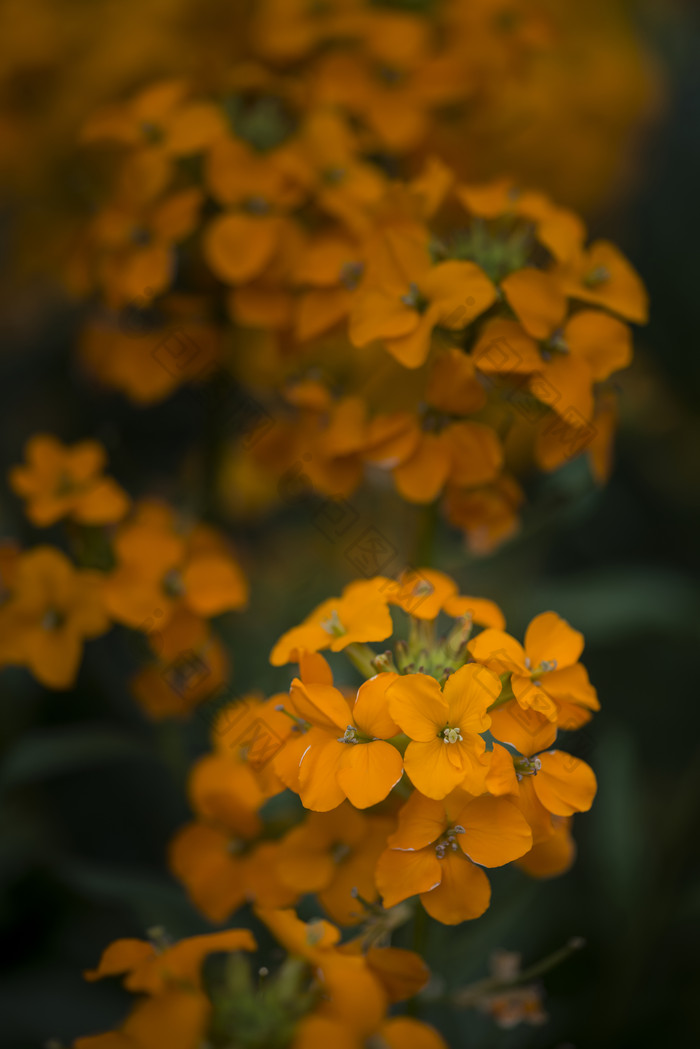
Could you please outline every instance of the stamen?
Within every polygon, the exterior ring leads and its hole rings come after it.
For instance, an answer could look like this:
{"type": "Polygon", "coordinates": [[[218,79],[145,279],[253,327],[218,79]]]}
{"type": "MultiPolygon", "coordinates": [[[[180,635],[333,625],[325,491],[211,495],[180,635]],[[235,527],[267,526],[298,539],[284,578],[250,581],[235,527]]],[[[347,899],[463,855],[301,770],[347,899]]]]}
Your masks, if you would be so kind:
{"type": "Polygon", "coordinates": [[[364,270],[364,263],[357,261],[353,261],[342,264],[340,275],[340,283],[349,290],[353,290],[357,287],[364,270]]]}
{"type": "Polygon", "coordinates": [[[336,637],[343,636],[347,632],[340,620],[337,611],[334,609],[328,619],[322,621],[320,625],[329,635],[336,637]]]}
{"type": "Polygon", "coordinates": [[[409,308],[417,309],[421,301],[421,294],[416,282],[410,282],[409,288],[409,292],[400,297],[400,301],[409,308]]]}
{"type": "Polygon", "coordinates": [[[540,757],[528,758],[523,757],[514,761],[514,767],[518,781],[521,781],[524,776],[534,776],[542,769],[540,757]]]}
{"type": "Polygon", "coordinates": [[[306,731],[310,727],[308,722],[286,709],[282,704],[275,705],[275,711],[284,713],[288,717],[294,722],[295,727],[302,731],[306,731]]]}
{"type": "Polygon", "coordinates": [[[445,743],[454,743],[464,741],[460,730],[457,726],[452,728],[447,727],[442,731],[442,736],[445,743]]]}
{"type": "Polygon", "coordinates": [[[609,280],[611,276],[610,272],[604,265],[599,265],[592,270],[584,277],[583,284],[590,288],[593,288],[609,280]]]}
{"type": "Polygon", "coordinates": [[[335,864],[339,864],[350,855],[352,850],[349,845],[343,842],[338,842],[332,846],[331,851],[330,849],[332,859],[335,864]]]}

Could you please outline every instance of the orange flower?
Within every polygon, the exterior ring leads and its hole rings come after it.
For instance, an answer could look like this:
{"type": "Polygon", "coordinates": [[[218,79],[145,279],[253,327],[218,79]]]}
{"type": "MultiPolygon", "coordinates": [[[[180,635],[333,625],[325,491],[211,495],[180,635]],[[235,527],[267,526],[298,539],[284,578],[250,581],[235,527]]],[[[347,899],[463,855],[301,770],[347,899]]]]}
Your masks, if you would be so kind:
{"type": "Polygon", "coordinates": [[[459,594],[457,585],[449,576],[435,569],[422,568],[405,570],[392,587],[387,580],[387,596],[390,603],[399,606],[405,612],[419,619],[434,620],[441,611],[455,618],[469,616],[475,624],[501,629],[506,625],[502,611],[493,601],[459,594]]]}
{"type": "Polygon", "coordinates": [[[449,51],[434,39],[430,22],[414,17],[411,12],[368,9],[364,13],[363,25],[364,49],[351,52],[335,48],[322,55],[314,81],[321,103],[346,109],[366,126],[378,148],[400,153],[417,147],[425,137],[430,125],[431,110],[457,99],[468,92],[458,54],[449,51]]]}
{"type": "Polygon", "coordinates": [[[191,989],[179,990],[176,986],[157,995],[138,1000],[119,1030],[77,1039],[73,1044],[73,1049],[161,1049],[165,1038],[170,1049],[192,1049],[199,1044],[203,1033],[207,1027],[211,1007],[205,993],[191,989]]]}
{"type": "Polygon", "coordinates": [[[189,89],[184,80],[169,80],[153,84],[123,104],[100,110],[85,123],[80,137],[85,143],[112,142],[127,146],[144,148],[168,156],[177,157],[201,151],[224,133],[224,116],[214,105],[188,99],[189,89]]]}
{"type": "MultiPolygon", "coordinates": [[[[256,912],[275,937],[291,955],[305,959],[311,966],[315,977],[324,991],[323,998],[313,1017],[343,1022],[348,1033],[356,1039],[348,1043],[354,1047],[363,1045],[363,1040],[383,1022],[388,1002],[388,996],[381,982],[367,965],[363,956],[344,952],[336,948],[340,938],[339,930],[327,921],[317,920],[306,923],[298,919],[292,910],[272,910],[257,908],[256,912]]],[[[316,1044],[311,1040],[304,1042],[304,1020],[297,1035],[300,1045],[310,1047],[316,1044]]]]}
{"type": "Polygon", "coordinates": [[[222,827],[201,822],[193,822],[180,829],[170,844],[169,859],[172,871],[185,887],[190,898],[199,911],[212,922],[221,924],[246,902],[254,902],[262,906],[281,907],[295,903],[299,894],[279,878],[278,871],[279,844],[273,841],[254,843],[222,827]]]}
{"type": "Polygon", "coordinates": [[[648,297],[640,277],[616,246],[607,241],[597,241],[585,251],[580,251],[568,266],[562,268],[561,273],[562,286],[566,294],[575,299],[600,306],[634,323],[643,324],[648,321],[648,297]]]}
{"type": "Polygon", "coordinates": [[[249,930],[227,930],[222,932],[199,936],[162,948],[148,942],[133,939],[116,941],[104,952],[97,970],[85,973],[85,978],[89,980],[126,973],[125,986],[144,995],[136,1004],[119,1031],[78,1039],[74,1044],[76,1049],[161,1049],[164,1037],[171,1049],[190,1049],[199,1044],[207,1028],[211,1011],[211,1003],[202,985],[201,966],[209,954],[225,951],[255,951],[256,943],[249,930]]]}
{"type": "Polygon", "coordinates": [[[375,581],[355,581],[345,587],[340,597],[326,600],[313,611],[300,626],[292,628],[281,637],[272,650],[270,661],[275,667],[290,662],[298,662],[300,654],[305,651],[314,652],[327,648],[336,653],[357,642],[382,641],[391,635],[393,626],[386,599],[375,581]]]}
{"type": "Polygon", "coordinates": [[[94,441],[87,441],[68,447],[51,435],[37,434],[28,441],[25,450],[28,465],[14,466],[9,473],[10,484],[14,491],[26,500],[25,512],[32,523],[40,527],[48,526],[68,515],[82,524],[101,525],[116,522],[126,515],[130,502],[128,496],[112,479],[101,476],[106,462],[106,454],[102,445],[94,441]]]}
{"type": "Polygon", "coordinates": [[[404,755],[404,768],[416,788],[429,798],[442,799],[459,785],[478,794],[483,788],[485,769],[482,759],[486,746],[480,733],[487,731],[492,721],[486,712],[500,691],[500,682],[493,674],[471,664],[461,668],[449,676],[442,690],[435,679],[425,674],[410,674],[397,678],[388,688],[389,708],[392,717],[411,740],[404,755]]]}
{"type": "Polygon", "coordinates": [[[378,817],[369,818],[355,810],[346,802],[331,812],[310,812],[302,824],[291,830],[281,841],[277,855],[279,880],[299,895],[314,892],[331,919],[341,925],[353,925],[365,918],[365,912],[358,902],[357,894],[370,903],[379,898],[374,883],[374,870],[378,857],[385,847],[387,836],[393,825],[393,821],[378,817]]]}
{"type": "Polygon", "coordinates": [[[133,628],[150,630],[164,626],[178,605],[183,604],[198,616],[209,617],[246,606],[249,589],[239,567],[220,536],[209,528],[197,526],[186,537],[176,530],[174,514],[164,503],[144,502],[139,505],[133,518],[121,526],[115,539],[116,567],[106,578],[104,584],[105,602],[113,617],[133,628]]]}
{"type": "Polygon", "coordinates": [[[130,689],[146,713],[154,719],[188,716],[196,706],[221,689],[228,679],[230,668],[228,654],[221,642],[210,630],[208,623],[183,607],[177,609],[162,630],[149,632],[149,642],[156,658],[133,677],[130,683],[130,689]]]}
{"type": "Polygon", "coordinates": [[[88,323],[83,330],[79,351],[82,365],[97,382],[109,388],[118,390],[136,404],[145,405],[156,403],[171,395],[182,384],[195,381],[212,373],[220,352],[220,335],[216,327],[200,317],[201,303],[188,297],[178,298],[170,296],[159,301],[157,314],[151,314],[132,327],[127,326],[126,320],[112,314],[101,315],[88,323]]]}
{"type": "Polygon", "coordinates": [[[437,921],[452,924],[478,917],[488,908],[491,892],[487,877],[477,865],[496,868],[526,854],[532,846],[532,835],[528,824],[516,805],[506,799],[486,796],[473,797],[462,791],[455,791],[443,801],[429,799],[416,791],[400,811],[398,828],[388,839],[388,847],[379,860],[376,873],[377,884],[386,908],[418,893],[425,908],[437,921]]]}
{"type": "Polygon", "coordinates": [[[596,778],[591,767],[581,760],[559,750],[536,753],[541,743],[534,739],[525,754],[513,755],[503,746],[496,744],[491,754],[491,765],[486,781],[489,791],[495,795],[511,797],[517,804],[531,827],[535,845],[545,841],[555,833],[558,819],[590,810],[597,788],[596,778]]]}
{"type": "Polygon", "coordinates": [[[500,282],[502,292],[527,333],[535,339],[548,339],[563,322],[567,312],[567,300],[561,288],[561,282],[552,274],[528,267],[511,273],[500,282]]]}
{"type": "Polygon", "coordinates": [[[111,307],[122,307],[135,302],[146,303],[170,287],[175,273],[175,245],[185,240],[196,226],[204,196],[198,187],[189,187],[156,200],[144,202],[118,198],[102,210],[95,218],[88,232],[87,250],[90,269],[95,273],[111,307]]]}
{"type": "Polygon", "coordinates": [[[102,635],[109,628],[109,619],[104,607],[101,594],[101,577],[97,572],[76,570],[61,551],[47,546],[39,546],[19,557],[16,567],[11,598],[2,607],[5,634],[2,649],[4,662],[26,666],[40,682],[49,688],[65,689],[73,684],[79,667],[84,640],[102,635]]]}
{"type": "Polygon", "coordinates": [[[355,291],[361,280],[365,266],[363,248],[344,233],[340,232],[321,233],[307,244],[294,273],[294,278],[301,290],[298,299],[295,318],[295,336],[301,343],[327,332],[346,319],[352,307],[355,291]]]}
{"type": "Polygon", "coordinates": [[[312,726],[306,737],[306,748],[302,755],[299,768],[299,793],[306,808],[323,811],[335,808],[346,796],[356,808],[367,808],[383,800],[401,778],[403,770],[401,754],[388,740],[400,734],[400,729],[387,710],[387,691],[398,676],[392,673],[382,673],[365,682],[359,689],[351,706],[342,693],[328,684],[306,684],[297,678],[292,682],[290,697],[294,712],[312,726]]]}
{"type": "Polygon", "coordinates": [[[486,325],[473,350],[473,357],[477,369],[487,376],[500,375],[518,388],[524,385],[542,403],[547,405],[564,419],[575,419],[581,427],[589,421],[594,411],[593,384],[605,380],[614,372],[627,366],[632,359],[631,338],[628,327],[617,319],[599,311],[583,310],[574,315],[553,338],[540,344],[529,338],[515,322],[495,320],[486,325]]]}
{"type": "Polygon", "coordinates": [[[549,744],[555,739],[557,724],[569,728],[578,727],[590,719],[592,711],[599,709],[596,693],[579,658],[584,646],[583,636],[552,611],[536,616],[527,628],[524,647],[503,631],[488,629],[469,643],[469,650],[475,660],[499,674],[511,673],[510,684],[514,698],[491,712],[492,730],[497,739],[510,743],[526,753],[533,737],[541,732],[545,741],[542,746],[549,744]]]}
{"type": "Polygon", "coordinates": [[[231,929],[220,932],[191,937],[161,950],[153,942],[134,939],[117,940],[105,950],[96,969],[84,972],[85,980],[92,981],[106,977],[125,974],[124,985],[128,990],[153,995],[162,994],[172,984],[183,984],[193,990],[202,990],[201,967],[206,957],[215,952],[244,950],[254,951],[257,945],[250,931],[246,929],[231,929]]]}
{"type": "Polygon", "coordinates": [[[434,265],[428,247],[428,236],[420,228],[413,233],[388,230],[373,246],[366,281],[356,297],[350,319],[349,335],[353,345],[361,347],[380,339],[392,355],[407,368],[419,368],[429,356],[432,330],[438,326],[451,330],[462,330],[496,301],[496,288],[475,263],[452,260],[434,265]]]}
{"type": "Polygon", "coordinates": [[[472,356],[455,347],[450,347],[434,356],[425,392],[425,398],[428,404],[447,415],[467,415],[479,411],[486,402],[486,393],[477,376],[472,356]]]}
{"type": "Polygon", "coordinates": [[[479,489],[469,490],[452,487],[446,491],[446,511],[448,519],[452,524],[464,530],[468,547],[476,556],[490,553],[499,545],[517,532],[520,524],[518,512],[525,498],[521,488],[512,476],[504,474],[494,484],[479,489]]]}
{"type": "Polygon", "coordinates": [[[572,817],[552,817],[554,831],[551,836],[536,844],[527,854],[516,861],[518,866],[532,877],[544,879],[557,876],[568,871],[573,864],[576,854],[576,846],[571,833],[572,817]]]}
{"type": "Polygon", "coordinates": [[[228,209],[210,221],[205,231],[203,245],[205,258],[213,273],[228,285],[244,284],[262,275],[287,236],[294,236],[296,229],[288,213],[302,202],[306,193],[305,184],[306,170],[286,147],[261,153],[241,139],[226,137],[217,142],[209,153],[207,159],[206,181],[216,200],[228,209]]]}
{"type": "Polygon", "coordinates": [[[422,432],[416,450],[392,471],[397,489],[406,501],[424,503],[433,502],[447,483],[467,488],[475,488],[493,481],[498,477],[503,465],[503,449],[496,433],[490,426],[470,421],[450,423],[437,433],[422,432]]]}
{"type": "Polygon", "coordinates": [[[349,122],[336,111],[324,109],[312,111],[308,116],[300,132],[299,153],[304,162],[309,165],[314,203],[322,211],[336,218],[351,232],[361,236],[372,231],[368,211],[379,202],[387,188],[387,179],[377,166],[362,159],[358,139],[351,129],[349,122]]]}

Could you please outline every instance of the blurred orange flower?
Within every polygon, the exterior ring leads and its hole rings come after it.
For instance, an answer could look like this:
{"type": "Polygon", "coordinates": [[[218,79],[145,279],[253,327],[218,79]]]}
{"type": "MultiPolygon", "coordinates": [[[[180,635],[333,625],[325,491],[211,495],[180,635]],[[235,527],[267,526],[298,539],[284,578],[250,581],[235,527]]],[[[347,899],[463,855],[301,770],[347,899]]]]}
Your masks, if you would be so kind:
{"type": "Polygon", "coordinates": [[[130,499],[115,481],[101,475],[106,463],[105,449],[97,441],[85,441],[72,446],[64,445],[52,435],[37,434],[28,441],[25,450],[27,464],[13,467],[9,475],[10,484],[14,491],[26,500],[25,512],[32,523],[43,528],[68,515],[81,524],[98,525],[113,523],[122,519],[129,509],[130,499]]]}

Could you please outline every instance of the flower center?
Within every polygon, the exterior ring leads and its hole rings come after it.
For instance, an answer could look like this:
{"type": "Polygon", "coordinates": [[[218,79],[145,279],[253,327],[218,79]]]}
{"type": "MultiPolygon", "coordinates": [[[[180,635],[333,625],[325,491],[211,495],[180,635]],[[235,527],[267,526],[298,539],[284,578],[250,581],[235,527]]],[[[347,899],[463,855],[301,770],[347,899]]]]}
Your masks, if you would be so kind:
{"type": "Polygon", "coordinates": [[[594,288],[610,280],[611,275],[609,270],[604,265],[599,265],[589,272],[584,278],[583,282],[586,287],[590,288],[594,288]]]}
{"type": "Polygon", "coordinates": [[[162,585],[163,589],[168,596],[173,597],[178,597],[183,595],[185,591],[184,581],[179,570],[175,568],[168,571],[163,578],[162,585]]]}
{"type": "Polygon", "coordinates": [[[445,855],[450,851],[459,852],[459,847],[456,840],[456,835],[465,833],[465,828],[459,824],[448,828],[435,846],[435,851],[438,859],[444,859],[445,855]]]}
{"type": "Polygon", "coordinates": [[[557,669],[558,663],[556,659],[550,660],[544,660],[536,667],[532,669],[531,659],[525,658],[525,664],[530,673],[531,679],[536,686],[540,688],[541,684],[538,679],[543,674],[553,671],[557,669]]]}
{"type": "Polygon", "coordinates": [[[344,733],[343,737],[339,738],[338,742],[350,744],[355,744],[359,742],[356,728],[352,725],[348,725],[344,733]]]}
{"type": "Polygon", "coordinates": [[[59,629],[65,621],[65,617],[63,613],[54,608],[50,607],[45,612],[41,622],[42,628],[47,631],[53,631],[59,629]]]}
{"type": "Polygon", "coordinates": [[[350,846],[344,842],[335,842],[330,851],[332,860],[335,864],[339,864],[349,856],[351,852],[350,846]]]}
{"type": "Polygon", "coordinates": [[[336,637],[340,637],[347,633],[346,629],[341,622],[338,615],[337,610],[334,609],[331,613],[329,617],[321,622],[322,629],[332,636],[336,637]]]}
{"type": "Polygon", "coordinates": [[[448,727],[450,726],[444,728],[441,734],[445,743],[451,743],[451,744],[462,741],[463,739],[460,729],[457,727],[448,727]]]}
{"type": "Polygon", "coordinates": [[[62,471],[57,481],[55,491],[55,496],[59,498],[67,496],[78,490],[78,488],[73,477],[66,471],[62,471]]]}
{"type": "Polygon", "coordinates": [[[411,309],[420,310],[425,307],[426,301],[422,295],[416,283],[412,281],[409,285],[409,291],[400,297],[401,303],[411,309]]]}
{"type": "Polygon", "coordinates": [[[352,261],[342,264],[340,276],[340,283],[349,290],[354,290],[357,286],[363,273],[364,267],[363,263],[358,261],[352,261]]]}
{"type": "Polygon", "coordinates": [[[524,776],[535,776],[541,768],[541,761],[539,757],[529,758],[524,757],[519,759],[514,760],[514,767],[518,781],[521,781],[524,776]]]}

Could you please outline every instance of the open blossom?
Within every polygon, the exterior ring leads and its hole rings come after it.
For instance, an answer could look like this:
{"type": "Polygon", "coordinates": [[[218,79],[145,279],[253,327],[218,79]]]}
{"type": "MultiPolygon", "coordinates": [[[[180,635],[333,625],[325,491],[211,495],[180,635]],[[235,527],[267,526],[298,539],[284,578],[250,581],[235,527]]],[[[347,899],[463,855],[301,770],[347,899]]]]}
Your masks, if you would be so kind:
{"type": "Polygon", "coordinates": [[[397,829],[387,840],[387,849],[380,858],[377,869],[377,882],[386,907],[419,893],[424,908],[436,919],[448,925],[477,917],[487,909],[491,894],[489,881],[481,867],[498,867],[526,854],[532,846],[532,834],[528,823],[515,804],[507,799],[484,795],[476,797],[457,789],[443,800],[434,800],[415,792],[402,808],[397,829]]]}
{"type": "Polygon", "coordinates": [[[69,515],[80,524],[101,525],[119,521],[128,511],[130,503],[128,496],[114,480],[102,475],[106,461],[105,449],[97,441],[84,441],[72,446],[65,446],[53,435],[37,434],[27,442],[26,451],[27,464],[12,467],[9,477],[10,483],[15,492],[26,500],[25,512],[32,523],[40,527],[48,526],[69,515]]]}
{"type": "Polygon", "coordinates": [[[198,526],[183,534],[177,527],[174,513],[164,504],[154,501],[146,501],[138,505],[134,516],[120,526],[114,541],[117,566],[104,578],[104,600],[114,619],[133,628],[151,629],[156,621],[158,628],[164,626],[179,606],[183,605],[195,614],[206,618],[246,606],[248,595],[247,581],[222,536],[206,526],[198,526]]]}
{"type": "Polygon", "coordinates": [[[78,1039],[73,1049],[162,1049],[164,1036],[170,1045],[183,1049],[224,1040],[226,1044],[292,1046],[303,1049],[332,1044],[354,1049],[364,1049],[374,1042],[395,1049],[448,1049],[434,1027],[410,1017],[389,1015],[389,1007],[414,995],[428,982],[431,972],[416,953],[394,947],[362,949],[361,941],[340,944],[340,930],[322,918],[304,922],[289,908],[258,907],[255,913],[274,940],[278,964],[272,974],[266,968],[264,989],[253,977],[246,956],[257,949],[257,942],[247,929],[234,929],[193,937],[171,944],[164,942],[163,930],[153,930],[154,941],[117,940],[106,949],[96,970],[84,973],[87,980],[123,975],[126,989],[141,994],[119,1030],[78,1039]],[[219,980],[212,981],[203,970],[205,961],[214,953],[225,957],[219,980]],[[251,1032],[253,1040],[241,1041],[241,1032],[251,1032]]]}
{"type": "Polygon", "coordinates": [[[2,661],[10,664],[26,666],[43,685],[55,689],[66,689],[74,683],[79,668],[84,641],[105,634],[111,623],[102,598],[101,577],[97,572],[77,570],[62,552],[50,546],[39,546],[19,556],[13,570],[10,595],[1,610],[4,637],[2,641],[2,661]]]}
{"type": "Polygon", "coordinates": [[[479,793],[484,782],[485,768],[481,760],[486,748],[481,734],[487,731],[491,723],[487,710],[500,691],[500,681],[482,667],[466,665],[449,676],[442,689],[435,679],[425,674],[410,674],[397,678],[389,688],[389,711],[410,740],[404,756],[404,765],[406,772],[417,789],[430,798],[442,799],[459,785],[479,793]]]}
{"type": "Polygon", "coordinates": [[[134,939],[116,940],[105,950],[97,968],[84,974],[87,981],[123,974],[125,987],[141,995],[119,1031],[80,1038],[74,1043],[74,1049],[119,1049],[134,1046],[140,1049],[160,1049],[165,1037],[171,1045],[184,1047],[197,1044],[208,1025],[211,1014],[211,1003],[203,987],[202,966],[208,956],[215,953],[243,951],[250,952],[256,950],[256,942],[248,929],[233,929],[194,937],[163,948],[151,942],[134,939]]]}
{"type": "Polygon", "coordinates": [[[483,271],[475,263],[452,260],[433,265],[426,239],[423,243],[412,234],[404,235],[387,234],[385,240],[377,244],[367,277],[357,297],[350,320],[350,339],[357,347],[381,338],[389,352],[408,368],[420,367],[429,356],[432,330],[438,325],[450,329],[462,329],[496,300],[496,289],[483,271]],[[464,308],[465,298],[473,305],[467,312],[464,308]]]}
{"type": "Polygon", "coordinates": [[[558,825],[555,821],[590,809],[597,790],[595,772],[583,761],[559,750],[537,751],[537,743],[533,741],[530,749],[523,754],[514,754],[497,742],[493,748],[486,784],[490,794],[512,798],[524,814],[532,830],[534,843],[538,844],[555,834],[558,825]]]}
{"type": "Polygon", "coordinates": [[[293,681],[290,692],[291,706],[295,713],[312,726],[306,737],[306,746],[299,764],[299,792],[305,807],[322,811],[336,807],[346,796],[356,808],[367,808],[383,800],[402,777],[403,761],[400,753],[388,740],[400,734],[400,729],[389,712],[387,691],[398,678],[394,673],[382,673],[365,682],[358,691],[354,701],[351,705],[339,690],[328,684],[306,684],[297,678],[293,681]]]}
{"type": "Polygon", "coordinates": [[[387,581],[387,596],[390,603],[399,607],[406,613],[419,619],[434,620],[441,611],[454,618],[468,617],[474,624],[501,629],[505,626],[505,617],[496,603],[487,599],[460,594],[456,583],[445,573],[429,568],[406,569],[395,583],[387,581]]]}
{"type": "Polygon", "coordinates": [[[469,649],[474,659],[497,674],[509,673],[514,700],[491,712],[495,736],[521,749],[527,749],[536,734],[544,748],[555,739],[557,726],[569,729],[576,728],[587,722],[599,707],[597,696],[584,667],[579,661],[584,644],[583,636],[554,612],[546,612],[535,617],[527,628],[524,646],[502,630],[487,629],[469,643],[469,649]],[[513,704],[520,708],[516,715],[513,704]]]}
{"type": "Polygon", "coordinates": [[[386,846],[387,836],[394,827],[393,819],[382,816],[370,816],[357,811],[346,802],[330,812],[310,812],[302,823],[289,831],[281,841],[277,854],[277,876],[282,883],[300,894],[315,892],[323,908],[333,921],[344,926],[361,922],[366,916],[365,905],[379,899],[375,882],[375,869],[379,856],[386,846]],[[358,894],[366,903],[360,906],[358,894]]]}
{"type": "Polygon", "coordinates": [[[326,600],[313,611],[302,624],[285,633],[275,646],[269,658],[275,666],[297,660],[303,651],[314,652],[327,648],[337,652],[356,642],[381,641],[390,636],[393,628],[387,598],[381,591],[383,580],[358,581],[347,585],[340,597],[326,600]]]}

